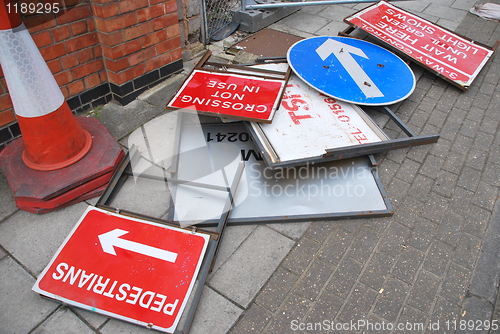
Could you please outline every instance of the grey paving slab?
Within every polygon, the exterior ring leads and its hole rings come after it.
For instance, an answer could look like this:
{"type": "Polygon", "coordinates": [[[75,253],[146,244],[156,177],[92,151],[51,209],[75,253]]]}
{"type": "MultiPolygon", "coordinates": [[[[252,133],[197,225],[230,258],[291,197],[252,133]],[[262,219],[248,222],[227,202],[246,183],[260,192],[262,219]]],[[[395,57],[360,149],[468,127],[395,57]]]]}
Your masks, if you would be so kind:
{"type": "Polygon", "coordinates": [[[330,22],[328,19],[300,11],[295,14],[287,17],[280,21],[279,24],[285,25],[306,33],[310,34],[314,34],[320,29],[330,22]]]}
{"type": "Polygon", "coordinates": [[[214,264],[213,263],[212,275],[227,261],[238,248],[251,234],[257,227],[254,225],[249,225],[247,226],[229,226],[224,229],[223,237],[218,249],[214,264]]]}
{"type": "Polygon", "coordinates": [[[476,263],[477,257],[481,247],[481,240],[469,234],[463,233],[460,238],[454,256],[454,260],[458,263],[465,267],[469,268],[473,268],[476,263]]]}
{"type": "Polygon", "coordinates": [[[304,298],[293,294],[290,294],[283,304],[279,311],[268,324],[265,328],[263,332],[266,333],[286,334],[291,332],[294,324],[299,323],[307,316],[307,313],[312,304],[311,302],[304,298]]]}
{"type": "Polygon", "coordinates": [[[455,304],[460,305],[465,298],[468,288],[468,284],[472,276],[471,270],[456,263],[452,262],[450,265],[445,278],[440,289],[439,294],[441,296],[445,299],[455,304]]]}
{"type": "MultiPolygon", "coordinates": [[[[320,16],[332,21],[341,22],[343,23],[343,18],[348,16],[352,14],[353,13],[353,9],[347,5],[346,6],[342,5],[330,5],[325,7],[315,14],[316,15],[320,16]]],[[[345,22],[344,24],[344,30],[345,28],[345,22]]]]}
{"type": "Polygon", "coordinates": [[[426,313],[430,312],[433,305],[434,299],[439,289],[440,282],[439,278],[432,274],[421,270],[412,286],[412,287],[407,303],[408,305],[417,309],[422,312],[426,313]]]}
{"type": "Polygon", "coordinates": [[[421,1],[404,1],[397,3],[393,4],[396,6],[406,10],[417,15],[422,12],[433,2],[428,0],[423,0],[421,1]]]}
{"type": "Polygon", "coordinates": [[[204,287],[202,297],[199,308],[197,308],[195,317],[190,332],[192,334],[201,334],[210,333],[219,334],[227,333],[232,326],[236,321],[242,312],[242,309],[241,309],[219,294],[208,287],[204,287]]]}
{"type": "Polygon", "coordinates": [[[434,311],[430,319],[426,329],[426,333],[438,332],[441,333],[455,333],[454,323],[460,314],[460,308],[455,304],[443,299],[438,298],[435,307],[434,311]]]}
{"type": "Polygon", "coordinates": [[[0,222],[17,211],[18,210],[16,206],[6,179],[0,172],[0,203],[3,203],[0,207],[0,222]]]}
{"type": "Polygon", "coordinates": [[[452,7],[454,8],[463,10],[468,11],[477,3],[479,2],[475,0],[455,0],[451,6],[452,7]]]}
{"type": "Polygon", "coordinates": [[[292,239],[297,240],[301,237],[311,224],[310,222],[304,222],[302,223],[278,223],[268,224],[268,227],[273,229],[278,232],[292,239]]]}
{"type": "MultiPolygon", "coordinates": [[[[124,183],[117,193],[110,205],[113,207],[155,217],[162,217],[168,210],[170,202],[170,193],[168,189],[168,185],[164,182],[140,177],[129,177],[124,183]],[[143,198],[148,198],[147,202],[143,198]]],[[[151,175],[163,177],[163,171],[158,167],[148,163],[149,168],[147,168],[142,172],[151,175]]]]}
{"type": "Polygon", "coordinates": [[[340,310],[343,304],[343,300],[334,294],[328,291],[324,291],[318,298],[316,303],[305,320],[305,323],[323,323],[331,324],[340,310]]]}
{"type": "Polygon", "coordinates": [[[400,280],[405,282],[409,284],[413,283],[425,258],[425,253],[421,252],[416,249],[412,247],[407,247],[401,254],[398,259],[393,268],[391,274],[400,280]]]}
{"type": "Polygon", "coordinates": [[[109,319],[103,326],[99,328],[99,333],[108,334],[120,333],[127,334],[136,334],[134,333],[140,334],[151,333],[151,330],[147,328],[122,321],[114,319],[109,319]]]}
{"type": "Polygon", "coordinates": [[[293,241],[264,226],[259,226],[252,233],[240,246],[234,253],[230,259],[224,263],[209,281],[209,286],[218,291],[240,306],[247,307],[251,301],[276,269],[293,245],[293,241]]]}
{"type": "Polygon", "coordinates": [[[98,115],[96,115],[99,120],[116,139],[121,139],[141,125],[152,119],[164,111],[164,108],[161,108],[140,100],[135,100],[125,106],[121,106],[115,103],[110,103],[106,105],[100,110],[98,115]]]}
{"type": "Polygon", "coordinates": [[[0,315],[1,332],[6,334],[13,333],[27,333],[44,321],[53,312],[60,306],[42,298],[30,290],[36,280],[29,274],[15,261],[9,257],[4,257],[0,262],[0,306],[1,310],[0,315]]]}
{"type": "Polygon", "coordinates": [[[50,318],[45,321],[33,331],[30,333],[39,334],[50,333],[59,334],[57,333],[66,334],[89,334],[94,333],[94,330],[90,328],[69,309],[65,307],[61,307],[53,314],[52,314],[50,318]]]}
{"type": "Polygon", "coordinates": [[[18,261],[29,270],[32,275],[39,275],[47,265],[63,242],[77,223],[87,207],[86,203],[80,203],[64,209],[55,211],[42,215],[37,215],[23,211],[19,211],[8,219],[0,224],[0,244],[18,261]]]}
{"type": "Polygon", "coordinates": [[[337,227],[334,229],[329,238],[324,244],[320,251],[318,255],[321,259],[334,265],[338,265],[338,264],[348,249],[354,238],[353,236],[337,227]]]}
{"type": "Polygon", "coordinates": [[[430,246],[423,264],[422,269],[431,272],[437,276],[442,277],[447,269],[453,253],[453,247],[443,242],[436,240],[430,246]]]}
{"type": "Polygon", "coordinates": [[[370,288],[363,284],[359,283],[353,289],[346,303],[343,307],[338,316],[338,319],[343,322],[348,323],[352,321],[356,322],[360,320],[368,319],[368,314],[371,308],[374,301],[378,294],[378,292],[370,288]]]}
{"type": "Polygon", "coordinates": [[[357,232],[357,236],[351,245],[346,255],[352,258],[360,263],[366,263],[370,257],[373,251],[380,239],[380,235],[376,234],[369,227],[363,227],[357,232]]]}
{"type": "Polygon", "coordinates": [[[77,314],[79,318],[83,319],[90,327],[95,329],[100,328],[110,319],[108,317],[94,312],[89,311],[74,307],[71,307],[72,311],[76,314],[77,314]]]}
{"type": "Polygon", "coordinates": [[[326,240],[335,226],[339,223],[338,222],[334,220],[330,220],[332,221],[318,221],[313,224],[310,224],[309,227],[305,233],[305,234],[308,238],[320,243],[326,240]]]}
{"type": "MultiPolygon", "coordinates": [[[[493,305],[486,300],[475,296],[473,296],[466,300],[464,307],[468,312],[460,318],[457,322],[457,328],[455,333],[460,334],[470,334],[475,333],[486,334],[490,332],[488,327],[484,326],[484,321],[488,320],[491,318],[493,311],[493,305]],[[480,324],[476,327],[472,326],[472,328],[463,325],[467,323],[472,320],[473,322],[480,321],[480,324]],[[460,325],[460,321],[464,321],[461,327],[460,325]]],[[[497,332],[496,330],[492,330],[493,333],[497,332]]]]}
{"type": "Polygon", "coordinates": [[[146,91],[139,95],[137,99],[159,108],[164,109],[166,105],[175,94],[177,90],[193,68],[195,64],[194,60],[188,62],[184,62],[184,67],[182,72],[178,75],[174,75],[152,88],[146,91]]]}
{"type": "Polygon", "coordinates": [[[306,268],[309,264],[311,258],[313,258],[320,248],[322,246],[318,242],[309,238],[302,238],[296,245],[283,262],[283,267],[297,275],[301,275],[306,268]]]}
{"type": "Polygon", "coordinates": [[[435,23],[442,27],[446,28],[452,31],[454,31],[459,27],[460,23],[459,21],[446,19],[442,18],[439,18],[435,23]]]}

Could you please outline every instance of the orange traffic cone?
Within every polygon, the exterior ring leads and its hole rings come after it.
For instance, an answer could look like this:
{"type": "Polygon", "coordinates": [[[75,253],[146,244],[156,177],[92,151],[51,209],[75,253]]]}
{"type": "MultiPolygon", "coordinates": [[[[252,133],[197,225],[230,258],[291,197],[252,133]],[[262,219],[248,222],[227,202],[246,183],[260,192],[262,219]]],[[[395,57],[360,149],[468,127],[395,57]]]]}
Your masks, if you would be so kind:
{"type": "Polygon", "coordinates": [[[21,131],[22,138],[15,140],[0,152],[0,164],[14,195],[17,206],[24,210],[37,213],[46,212],[99,194],[112,175],[114,169],[124,156],[124,152],[116,141],[97,120],[74,117],[58,85],[25,26],[16,12],[6,10],[8,0],[0,0],[0,62],[21,131]]]}
{"type": "Polygon", "coordinates": [[[83,130],[74,117],[59,87],[24,24],[11,13],[8,19],[0,18],[2,24],[0,32],[0,61],[17,117],[19,126],[24,140],[25,149],[23,155],[23,161],[28,167],[38,170],[54,170],[68,166],[82,158],[90,149],[92,141],[88,132],[83,130]],[[16,26],[9,26],[12,24],[19,24],[16,26]]]}

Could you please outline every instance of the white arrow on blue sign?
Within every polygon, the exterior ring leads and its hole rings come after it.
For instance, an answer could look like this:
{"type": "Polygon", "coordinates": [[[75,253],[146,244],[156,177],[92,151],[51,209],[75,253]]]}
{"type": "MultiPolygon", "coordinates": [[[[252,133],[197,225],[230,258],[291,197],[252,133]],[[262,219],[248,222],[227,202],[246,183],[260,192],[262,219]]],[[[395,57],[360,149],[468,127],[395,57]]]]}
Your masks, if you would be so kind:
{"type": "Polygon", "coordinates": [[[413,91],[415,87],[415,77],[409,66],[401,59],[391,52],[375,44],[362,40],[345,37],[320,36],[302,40],[294,44],[288,51],[288,62],[295,74],[313,88],[327,95],[337,99],[360,105],[387,105],[396,103],[408,97],[413,91]]]}

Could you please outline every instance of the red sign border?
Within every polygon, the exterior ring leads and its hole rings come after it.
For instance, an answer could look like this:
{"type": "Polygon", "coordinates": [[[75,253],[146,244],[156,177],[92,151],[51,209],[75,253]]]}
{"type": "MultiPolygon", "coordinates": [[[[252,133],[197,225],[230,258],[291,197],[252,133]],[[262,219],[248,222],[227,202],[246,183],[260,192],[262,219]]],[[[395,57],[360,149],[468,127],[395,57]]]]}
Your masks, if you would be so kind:
{"type": "Polygon", "coordinates": [[[367,7],[345,18],[344,17],[344,22],[353,27],[358,28],[372,37],[381,42],[395,52],[401,55],[401,56],[414,62],[463,90],[468,90],[472,83],[489,59],[492,57],[495,50],[492,48],[479,42],[473,40],[448,29],[414,14],[404,10],[385,1],[379,1],[377,3],[367,7]],[[350,21],[348,20],[355,18],[361,19],[360,16],[372,10],[376,10],[381,4],[388,6],[404,13],[410,16],[417,18],[421,21],[445,31],[452,35],[464,40],[473,45],[487,50],[488,54],[477,67],[477,68],[473,74],[469,76],[469,80],[464,84],[463,84],[444,75],[421,62],[417,59],[397,48],[393,46],[377,36],[367,31],[350,21]]]}
{"type": "MultiPolygon", "coordinates": [[[[272,110],[268,118],[243,117],[234,115],[204,110],[181,109],[188,111],[210,116],[216,116],[231,119],[267,123],[271,123],[275,113],[278,107],[288,80],[284,79],[258,76],[235,72],[227,72],[213,71],[202,68],[195,68],[189,75],[172,98],[167,104],[167,109],[178,109],[180,108],[172,105],[182,93],[193,77],[195,73],[201,72],[218,75],[239,77],[266,82],[266,81],[279,82],[281,86],[273,104],[272,110]]],[[[282,75],[286,76],[285,71],[282,75]]],[[[246,71],[247,69],[243,68],[242,70],[246,71]]],[[[251,71],[250,67],[247,71],[251,71]]]]}
{"type": "Polygon", "coordinates": [[[32,288],[32,291],[52,299],[60,301],[65,304],[121,320],[146,327],[169,333],[174,332],[182,316],[190,295],[193,289],[207,250],[209,245],[210,235],[193,231],[189,231],[179,228],[131,217],[125,216],[102,209],[90,206],[88,206],[86,210],[71,231],[37,279],[32,288]],[[96,211],[137,222],[158,227],[174,230],[178,232],[195,234],[205,239],[205,243],[188,290],[176,318],[174,320],[173,325],[169,328],[165,328],[149,324],[140,320],[131,318],[115,313],[103,310],[62,297],[48,291],[42,290],[39,286],[40,282],[57,259],[59,255],[90,211],[96,211]]]}

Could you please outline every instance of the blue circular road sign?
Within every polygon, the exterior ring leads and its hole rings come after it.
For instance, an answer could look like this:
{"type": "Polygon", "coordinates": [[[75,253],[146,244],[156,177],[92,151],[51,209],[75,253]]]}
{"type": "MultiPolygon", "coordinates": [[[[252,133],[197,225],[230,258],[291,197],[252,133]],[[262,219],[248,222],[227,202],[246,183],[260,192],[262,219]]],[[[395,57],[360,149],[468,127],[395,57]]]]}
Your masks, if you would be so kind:
{"type": "Polygon", "coordinates": [[[336,37],[322,36],[302,40],[292,45],[288,51],[288,62],[295,73],[310,86],[327,95],[345,101],[362,105],[386,105],[398,102],[408,97],[413,91],[415,87],[415,77],[409,66],[401,59],[391,52],[375,44],[362,40],[345,37],[336,37]]]}

